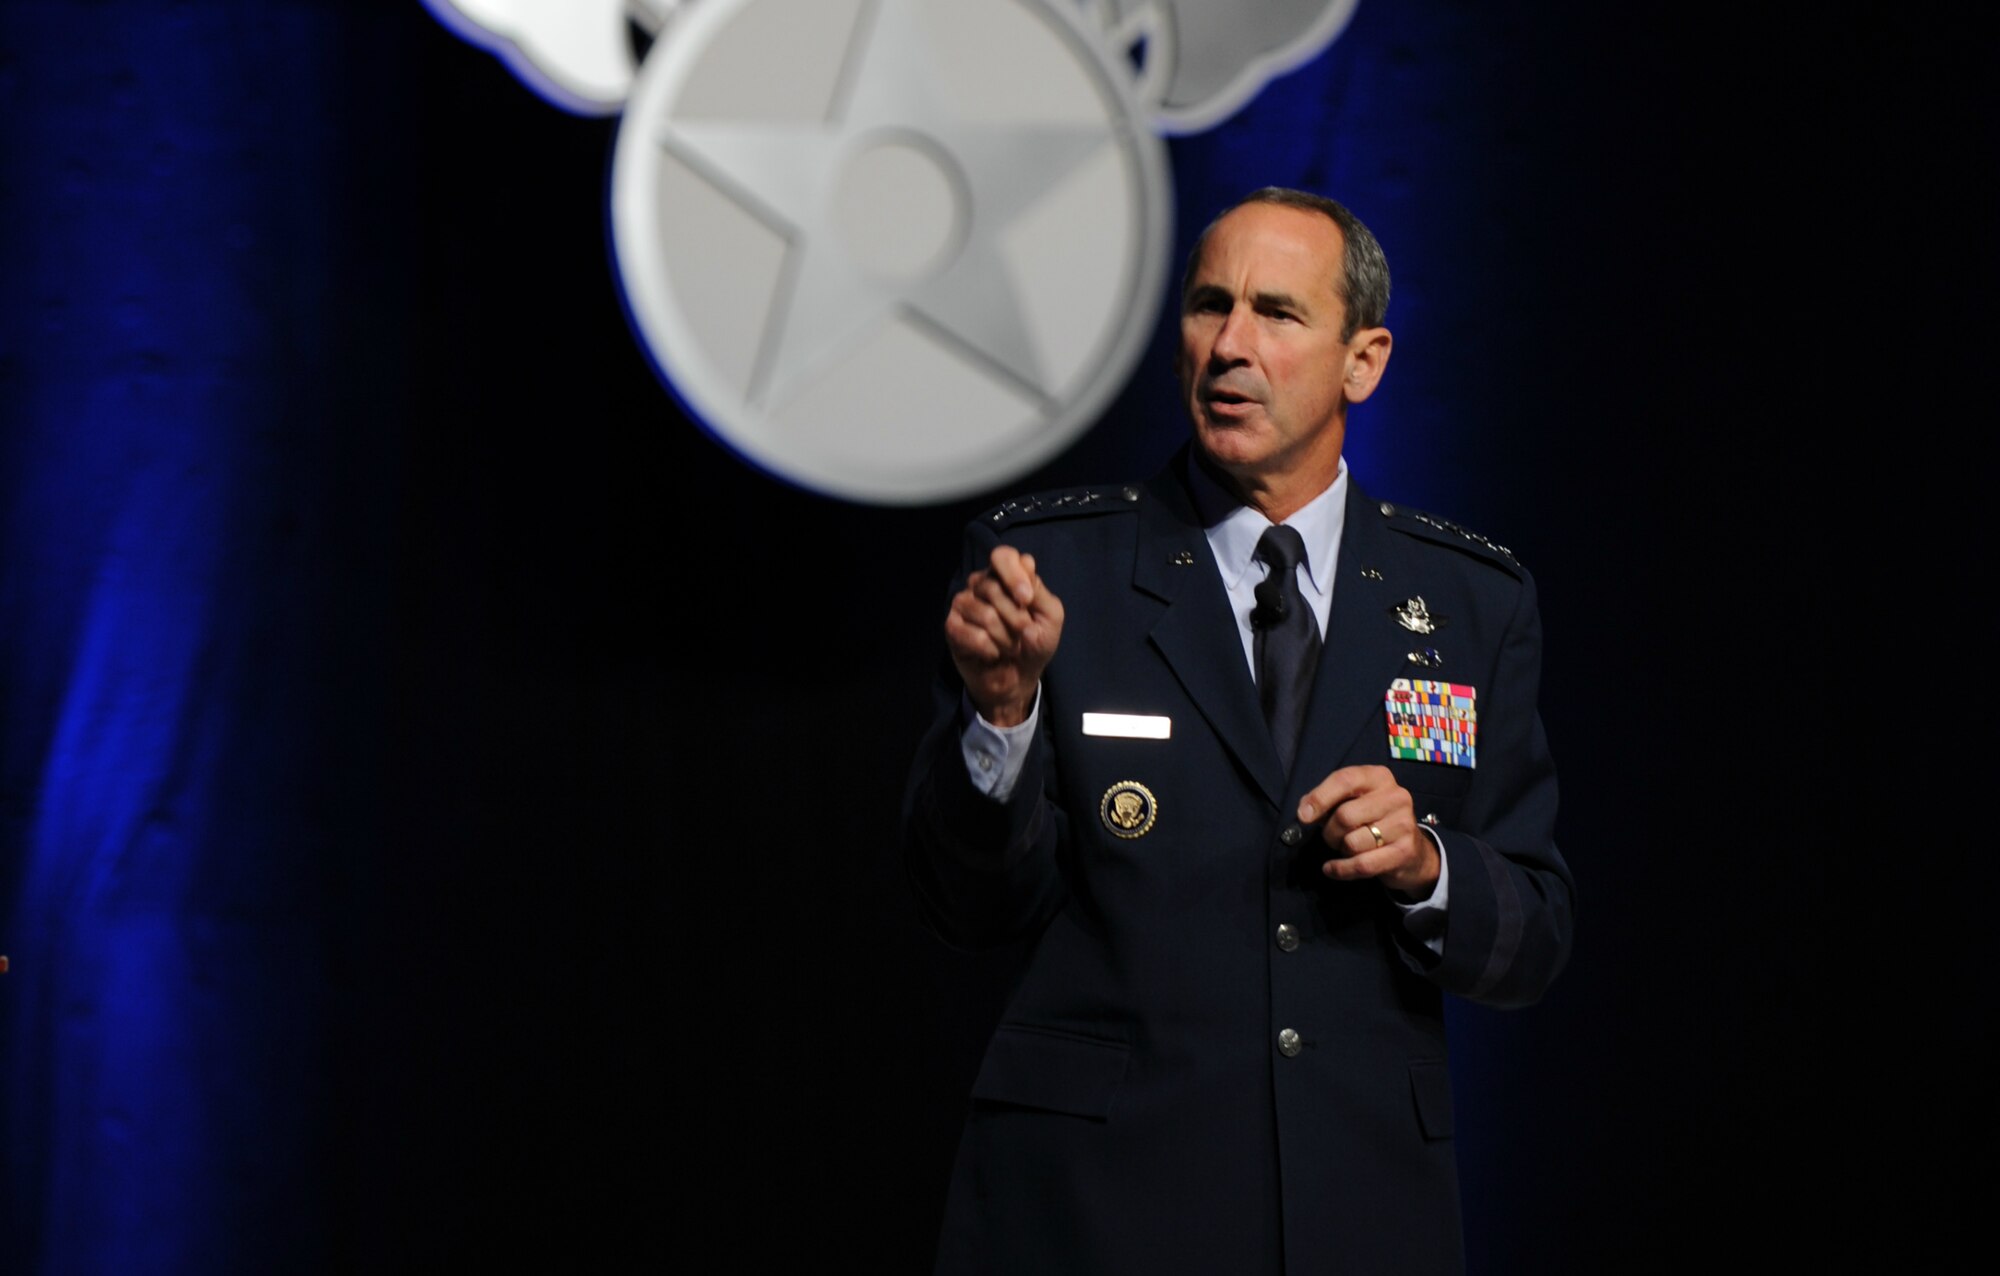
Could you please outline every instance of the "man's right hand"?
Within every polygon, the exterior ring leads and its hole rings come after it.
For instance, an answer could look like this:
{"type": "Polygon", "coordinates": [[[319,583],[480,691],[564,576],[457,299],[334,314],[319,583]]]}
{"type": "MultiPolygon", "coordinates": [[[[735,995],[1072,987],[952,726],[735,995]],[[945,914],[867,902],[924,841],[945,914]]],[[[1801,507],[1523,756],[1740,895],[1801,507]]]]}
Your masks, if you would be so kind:
{"type": "Polygon", "coordinates": [[[945,623],[946,640],[971,701],[985,720],[1002,728],[1023,723],[1034,704],[1041,674],[1057,650],[1064,614],[1062,604],[1036,573],[1033,557],[1003,544],[992,551],[988,569],[972,572],[965,587],[953,598],[945,623]]]}

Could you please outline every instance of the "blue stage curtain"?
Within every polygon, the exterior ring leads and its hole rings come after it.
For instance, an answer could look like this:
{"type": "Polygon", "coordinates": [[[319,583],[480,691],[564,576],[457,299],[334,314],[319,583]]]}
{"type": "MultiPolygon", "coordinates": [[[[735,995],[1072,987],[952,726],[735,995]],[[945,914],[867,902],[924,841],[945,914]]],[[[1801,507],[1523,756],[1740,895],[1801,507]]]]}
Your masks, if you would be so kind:
{"type": "Polygon", "coordinates": [[[345,74],[333,5],[12,0],[0,9],[0,631],[0,946],[13,968],[0,982],[6,1172],[0,1264],[9,1274],[298,1271],[325,1243],[319,1125],[327,1119],[321,1004],[329,973],[321,909],[338,801],[322,787],[317,743],[341,697],[341,658],[327,637],[351,529],[336,528],[326,309],[339,257],[328,233],[344,153],[328,109],[345,74]]]}

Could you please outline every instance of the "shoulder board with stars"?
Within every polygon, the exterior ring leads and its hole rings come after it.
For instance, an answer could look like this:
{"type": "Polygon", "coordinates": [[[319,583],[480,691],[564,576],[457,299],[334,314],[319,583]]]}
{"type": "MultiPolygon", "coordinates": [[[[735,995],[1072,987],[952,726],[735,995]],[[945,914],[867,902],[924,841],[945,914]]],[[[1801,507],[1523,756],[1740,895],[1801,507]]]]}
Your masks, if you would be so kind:
{"type": "Polygon", "coordinates": [[[997,530],[1058,517],[1134,510],[1143,494],[1138,485],[1121,485],[1084,487],[1029,495],[1005,501],[980,515],[977,521],[997,530]]]}
{"type": "Polygon", "coordinates": [[[1455,523],[1421,511],[1387,502],[1380,502],[1379,512],[1399,530],[1440,543],[1463,549],[1496,562],[1517,575],[1525,570],[1512,551],[1482,535],[1455,523]]]}

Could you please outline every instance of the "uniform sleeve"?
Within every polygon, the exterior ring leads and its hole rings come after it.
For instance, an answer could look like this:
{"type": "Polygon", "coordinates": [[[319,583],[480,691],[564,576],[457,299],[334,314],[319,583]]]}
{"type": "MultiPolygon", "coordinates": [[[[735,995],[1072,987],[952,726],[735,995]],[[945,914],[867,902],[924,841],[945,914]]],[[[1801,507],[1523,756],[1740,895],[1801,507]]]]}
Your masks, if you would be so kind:
{"type": "Polygon", "coordinates": [[[1537,707],[1541,657],[1540,623],[1533,580],[1524,576],[1516,609],[1505,631],[1491,693],[1481,689],[1477,775],[1457,827],[1437,829],[1449,865],[1451,892],[1442,956],[1425,962],[1427,976],[1448,992],[1496,1007],[1523,1006],[1537,1001],[1567,962],[1572,932],[1573,880],[1553,838],[1558,783],[1537,707]]]}
{"type": "MultiPolygon", "coordinates": [[[[949,660],[944,659],[934,684],[932,724],[917,750],[904,800],[903,829],[905,864],[925,920],[941,938],[955,946],[975,950],[1000,945],[1039,930],[1059,908],[1064,897],[1057,850],[1066,841],[1067,818],[1046,790],[1054,769],[1046,727],[1038,726],[1009,797],[999,802],[980,792],[968,772],[963,745],[962,684],[949,660]]],[[[951,588],[956,594],[973,565],[986,562],[998,539],[977,523],[968,530],[966,566],[951,588]]]]}

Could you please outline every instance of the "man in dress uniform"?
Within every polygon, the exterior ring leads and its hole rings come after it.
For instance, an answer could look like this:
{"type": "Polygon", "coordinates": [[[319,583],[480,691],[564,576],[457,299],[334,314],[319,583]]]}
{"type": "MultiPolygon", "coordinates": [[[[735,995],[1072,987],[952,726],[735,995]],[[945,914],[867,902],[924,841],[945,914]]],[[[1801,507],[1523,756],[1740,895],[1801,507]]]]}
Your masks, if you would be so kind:
{"type": "Polygon", "coordinates": [[[1347,412],[1379,386],[1391,354],[1387,267],[1375,238],[1343,206],[1315,195],[1267,188],[1231,208],[1203,233],[1184,280],[1178,368],[1194,440],[1150,483],[1010,500],[969,527],[965,574],[944,622],[951,667],[908,791],[909,864],[926,916],[947,941],[971,948],[1035,936],[1031,957],[981,1064],[957,1160],[937,1262],[941,1272],[1444,1273],[1462,1269],[1442,992],[1501,1007],[1534,1002],[1563,967],[1570,942],[1572,879],[1553,842],[1557,784],[1537,710],[1541,636],[1533,581],[1507,550],[1448,522],[1366,496],[1341,459],[1347,412]]]}

